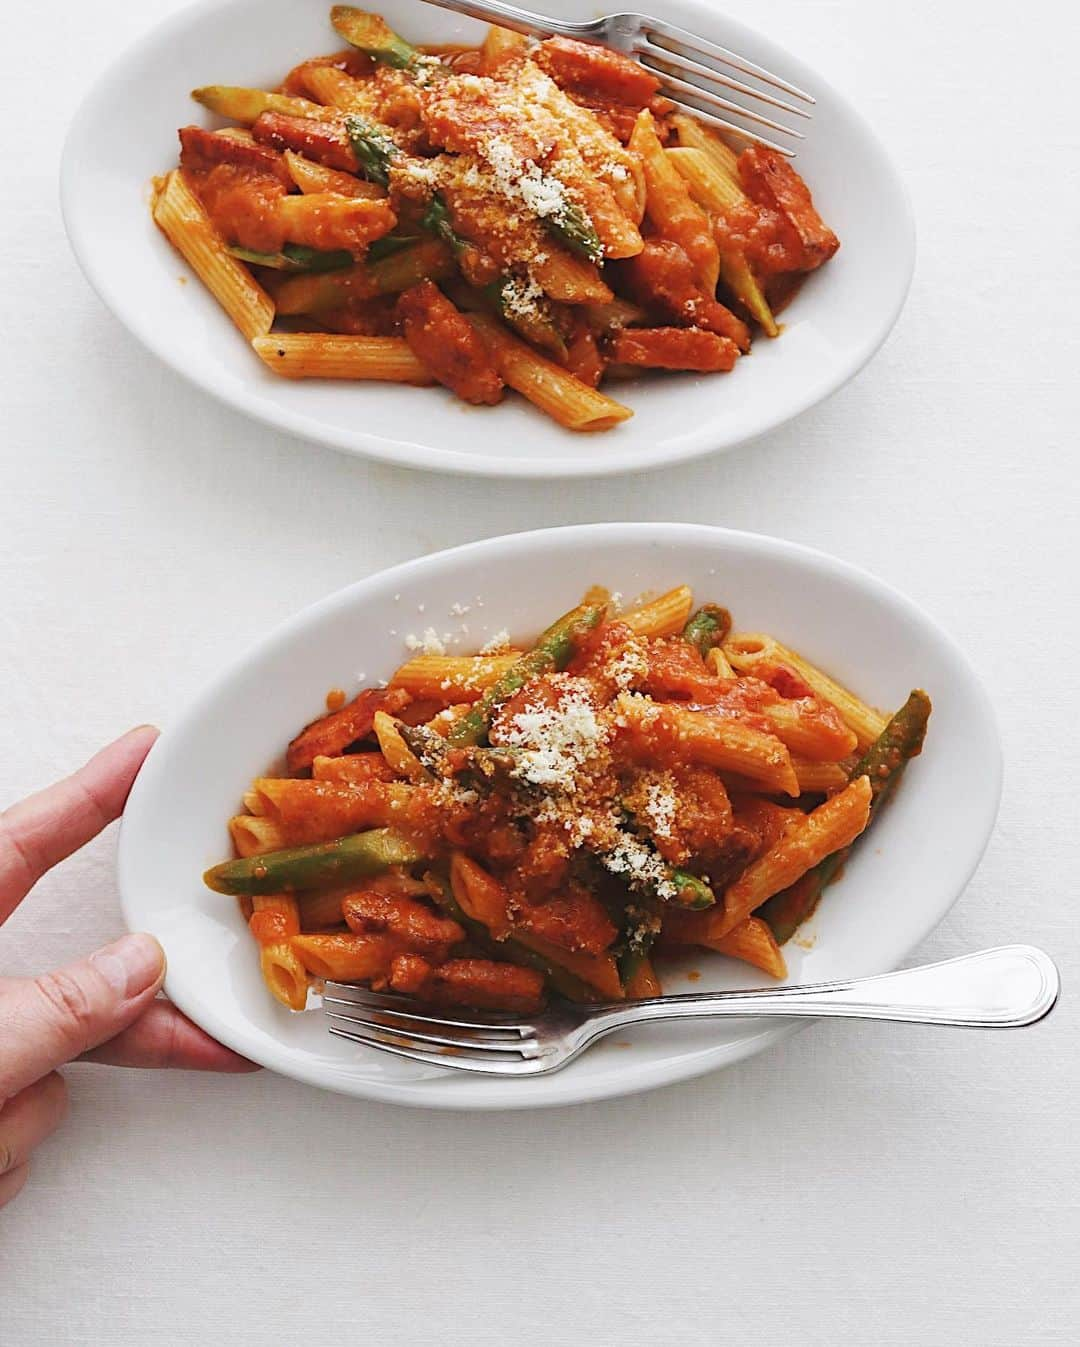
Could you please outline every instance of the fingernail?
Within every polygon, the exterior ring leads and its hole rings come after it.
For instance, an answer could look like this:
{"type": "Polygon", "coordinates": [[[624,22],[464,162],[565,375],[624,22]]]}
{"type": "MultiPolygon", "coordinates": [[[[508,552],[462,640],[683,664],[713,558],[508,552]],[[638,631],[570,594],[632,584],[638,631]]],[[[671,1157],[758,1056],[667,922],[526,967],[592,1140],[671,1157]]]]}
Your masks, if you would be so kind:
{"type": "Polygon", "coordinates": [[[129,998],[137,995],[158,981],[163,971],[164,953],[158,941],[148,934],[134,934],[126,936],[91,955],[90,962],[105,979],[117,994],[129,998]]]}

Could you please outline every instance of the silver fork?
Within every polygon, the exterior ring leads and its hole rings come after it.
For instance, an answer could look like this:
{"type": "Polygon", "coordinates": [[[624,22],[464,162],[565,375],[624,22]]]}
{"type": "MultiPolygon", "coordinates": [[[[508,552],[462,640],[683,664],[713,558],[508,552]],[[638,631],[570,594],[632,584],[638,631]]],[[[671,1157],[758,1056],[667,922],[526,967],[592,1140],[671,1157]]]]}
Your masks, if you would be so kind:
{"type": "Polygon", "coordinates": [[[988,1028],[1019,1027],[1035,1023],[1051,1011],[1059,994],[1059,974],[1048,954],[1028,945],[1010,945],[883,975],[843,981],[757,990],[694,994],[597,1005],[578,1005],[560,1001],[530,1018],[436,1010],[408,998],[372,992],[352,985],[327,982],[322,1000],[332,1035],[426,1064],[499,1076],[536,1076],[560,1069],[601,1037],[633,1025],[673,1019],[722,1019],[748,1017],[835,1017],[988,1028]]]}
{"type": "Polygon", "coordinates": [[[637,60],[661,80],[661,92],[699,118],[748,139],[756,139],[791,158],[795,150],[730,121],[732,116],[799,141],[805,138],[802,132],[752,107],[755,102],[795,118],[809,119],[815,100],[809,93],[733,52],[672,24],[641,14],[621,13],[582,23],[566,22],[496,0],[427,0],[440,7],[536,37],[559,35],[608,46],[637,60]],[[744,82],[738,75],[748,76],[768,90],[744,82]],[[797,102],[785,101],[768,89],[786,94],[797,102]]]}

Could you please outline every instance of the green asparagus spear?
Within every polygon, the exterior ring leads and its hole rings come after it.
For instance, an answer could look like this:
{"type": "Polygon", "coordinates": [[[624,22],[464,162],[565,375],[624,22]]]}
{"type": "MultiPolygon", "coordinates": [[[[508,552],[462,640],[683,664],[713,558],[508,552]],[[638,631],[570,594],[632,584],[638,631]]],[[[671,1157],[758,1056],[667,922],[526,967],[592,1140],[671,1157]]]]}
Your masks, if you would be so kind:
{"type": "Polygon", "coordinates": [[[364,259],[369,263],[373,263],[391,256],[419,242],[420,235],[401,235],[391,234],[375,240],[369,245],[364,259]]]}
{"type": "Polygon", "coordinates": [[[370,249],[366,260],[342,271],[325,274],[313,273],[289,277],[277,290],[276,307],[279,315],[312,314],[338,307],[350,299],[368,299],[404,291],[424,278],[439,279],[453,270],[453,261],[443,245],[435,239],[426,239],[372,258],[370,249]]]}
{"type": "Polygon", "coordinates": [[[347,114],[344,119],[345,130],[363,176],[368,180],[384,186],[389,185],[389,169],[391,161],[400,153],[399,148],[383,130],[355,114],[347,114]]]}
{"type": "Polygon", "coordinates": [[[325,272],[339,270],[352,265],[354,261],[353,254],[346,250],[321,251],[301,245],[285,243],[280,253],[265,253],[235,245],[229,247],[229,252],[239,260],[277,270],[297,272],[325,272]]]}
{"type": "Polygon", "coordinates": [[[562,617],[542,634],[533,650],[521,656],[484,695],[465,716],[454,724],[448,736],[448,743],[459,747],[479,744],[485,737],[494,711],[533,678],[552,671],[562,669],[568,664],[583,636],[600,622],[605,610],[604,605],[580,605],[562,617]]]}
{"type": "MultiPolygon", "coordinates": [[[[882,733],[850,771],[849,780],[868,775],[871,786],[870,823],[879,807],[899,778],[907,762],[921,752],[932,707],[928,696],[923,690],[914,690],[905,703],[890,720],[882,733]]],[[[812,915],[824,889],[837,874],[851,852],[850,846],[827,857],[793,885],[770,898],[755,914],[767,921],[779,945],[785,943],[801,923],[812,915]]]]}
{"type": "Polygon", "coordinates": [[[217,892],[235,895],[257,895],[309,889],[337,883],[347,883],[381,873],[394,866],[412,864],[424,858],[424,853],[411,839],[392,829],[378,829],[345,837],[331,842],[281,850],[217,865],[204,874],[204,883],[217,892]]]}
{"type": "Polygon", "coordinates": [[[731,625],[731,614],[724,608],[711,604],[706,604],[696,611],[687,622],[681,634],[683,639],[697,648],[703,658],[710,648],[722,643],[730,631],[731,625]]]}
{"type": "Polygon", "coordinates": [[[621,982],[624,988],[628,986],[644,961],[648,956],[661,928],[658,903],[646,896],[627,903],[624,909],[622,929],[616,949],[616,960],[621,982]]]}
{"type": "Polygon", "coordinates": [[[557,214],[547,217],[545,222],[552,233],[571,250],[595,264],[602,262],[604,256],[603,247],[595,228],[585,211],[576,204],[568,202],[557,214]]]}
{"type": "Polygon", "coordinates": [[[393,31],[381,17],[351,6],[337,5],[331,9],[331,22],[338,34],[352,46],[362,51],[378,62],[400,69],[406,69],[413,65],[422,54],[393,31]]]}

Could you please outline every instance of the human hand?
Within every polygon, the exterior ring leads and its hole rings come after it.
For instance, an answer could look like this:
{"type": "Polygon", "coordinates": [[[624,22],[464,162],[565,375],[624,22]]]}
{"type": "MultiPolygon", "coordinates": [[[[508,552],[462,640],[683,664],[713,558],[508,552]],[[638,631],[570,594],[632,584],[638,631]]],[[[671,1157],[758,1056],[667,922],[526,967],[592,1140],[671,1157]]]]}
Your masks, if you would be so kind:
{"type": "MultiPolygon", "coordinates": [[[[0,1208],[14,1198],[26,1183],[31,1152],[59,1126],[67,1111],[67,1090],[56,1068],[77,1059],[137,1067],[172,1067],[227,1072],[254,1070],[254,1065],[214,1041],[165,1001],[157,998],[165,973],[164,953],[152,935],[130,934],[76,963],[32,979],[0,978],[0,1208]]],[[[47,871],[88,842],[121,813],[131,785],[158,732],[148,726],[133,730],[100,752],[75,774],[0,813],[0,926],[47,871]]]]}

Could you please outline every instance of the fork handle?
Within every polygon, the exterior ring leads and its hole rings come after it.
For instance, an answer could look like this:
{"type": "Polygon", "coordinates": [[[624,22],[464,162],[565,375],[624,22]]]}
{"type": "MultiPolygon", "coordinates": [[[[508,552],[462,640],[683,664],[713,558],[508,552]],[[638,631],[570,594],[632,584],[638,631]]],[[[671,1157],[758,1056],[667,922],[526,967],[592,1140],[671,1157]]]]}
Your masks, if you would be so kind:
{"type": "Polygon", "coordinates": [[[563,21],[496,0],[428,0],[439,7],[532,36],[562,35],[568,37],[586,38],[597,30],[595,22],[577,23],[563,21]]]}
{"type": "Polygon", "coordinates": [[[1057,968],[1047,954],[1029,945],[1009,945],[887,974],[858,979],[760,990],[683,995],[594,1008],[588,1017],[593,1036],[631,1024],[675,1018],[718,1018],[759,1016],[856,1018],[986,1028],[1019,1027],[1034,1023],[1050,1012],[1057,998],[1060,984],[1057,968]]]}

